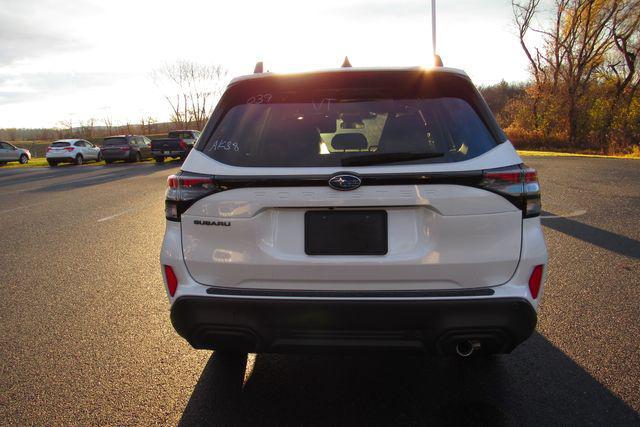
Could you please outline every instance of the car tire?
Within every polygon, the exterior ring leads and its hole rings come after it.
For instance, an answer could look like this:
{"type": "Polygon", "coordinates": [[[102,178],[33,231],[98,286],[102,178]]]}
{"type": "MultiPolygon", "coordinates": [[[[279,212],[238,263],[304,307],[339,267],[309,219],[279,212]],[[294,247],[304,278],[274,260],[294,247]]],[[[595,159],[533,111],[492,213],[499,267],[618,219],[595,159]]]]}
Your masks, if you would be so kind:
{"type": "Polygon", "coordinates": [[[98,162],[102,161],[102,156],[100,152],[97,155],[96,162],[98,162]]]}
{"type": "Polygon", "coordinates": [[[22,154],[19,159],[19,163],[22,164],[27,164],[29,160],[27,155],[26,154],[22,154]]]}
{"type": "Polygon", "coordinates": [[[136,155],[136,159],[135,162],[142,162],[142,156],[140,152],[139,151],[136,155]]]}
{"type": "Polygon", "coordinates": [[[56,161],[48,160],[48,163],[50,167],[56,167],[58,163],[56,161]]]}
{"type": "Polygon", "coordinates": [[[164,163],[165,159],[164,157],[154,157],[155,162],[160,164],[163,163],[164,163]]]}
{"type": "Polygon", "coordinates": [[[7,162],[0,162],[0,166],[4,166],[6,163],[7,162]]]}
{"type": "Polygon", "coordinates": [[[83,159],[82,155],[78,154],[75,158],[74,160],[74,164],[77,165],[82,165],[83,163],[83,159]]]}

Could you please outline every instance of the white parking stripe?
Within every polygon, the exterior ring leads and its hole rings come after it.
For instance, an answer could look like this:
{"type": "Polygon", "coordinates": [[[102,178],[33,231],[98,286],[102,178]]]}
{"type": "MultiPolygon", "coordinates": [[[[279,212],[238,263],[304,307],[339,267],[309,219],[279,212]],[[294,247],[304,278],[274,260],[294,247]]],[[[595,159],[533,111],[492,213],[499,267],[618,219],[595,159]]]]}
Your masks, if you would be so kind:
{"type": "Polygon", "coordinates": [[[125,214],[136,210],[135,208],[131,208],[116,214],[102,218],[98,219],[97,222],[101,222],[110,220],[125,214]]]}
{"type": "Polygon", "coordinates": [[[22,209],[28,208],[36,206],[41,205],[48,202],[41,202],[37,203],[28,205],[21,206],[5,210],[0,211],[0,214],[8,213],[22,209]]]}

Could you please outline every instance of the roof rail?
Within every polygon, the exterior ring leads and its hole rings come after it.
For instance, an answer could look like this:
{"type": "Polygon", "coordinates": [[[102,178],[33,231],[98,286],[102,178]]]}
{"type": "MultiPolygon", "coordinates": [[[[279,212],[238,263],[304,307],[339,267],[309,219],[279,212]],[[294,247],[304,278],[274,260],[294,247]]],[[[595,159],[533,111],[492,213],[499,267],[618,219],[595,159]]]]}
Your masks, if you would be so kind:
{"type": "Polygon", "coordinates": [[[253,73],[256,74],[263,73],[263,63],[262,61],[258,61],[255,66],[253,73]]]}
{"type": "Polygon", "coordinates": [[[351,68],[352,66],[347,56],[345,56],[344,60],[341,66],[343,68],[351,68]]]}

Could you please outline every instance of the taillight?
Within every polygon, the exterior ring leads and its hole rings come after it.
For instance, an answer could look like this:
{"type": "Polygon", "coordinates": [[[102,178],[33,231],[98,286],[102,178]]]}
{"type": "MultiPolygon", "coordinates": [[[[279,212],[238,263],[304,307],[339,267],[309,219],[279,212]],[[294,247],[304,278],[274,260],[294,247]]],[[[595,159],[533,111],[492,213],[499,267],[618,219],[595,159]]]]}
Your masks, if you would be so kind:
{"type": "Polygon", "coordinates": [[[120,147],[120,150],[123,151],[130,151],[131,148],[127,146],[123,147],[120,147]]]}
{"type": "Polygon", "coordinates": [[[167,180],[167,185],[165,205],[165,214],[167,219],[173,221],[180,221],[180,217],[182,213],[198,200],[207,195],[212,194],[220,190],[212,177],[208,176],[184,173],[169,176],[167,180]]]}
{"type": "Polygon", "coordinates": [[[47,152],[51,151],[52,147],[48,146],[50,147],[47,147],[46,152],[47,152]]]}
{"type": "Polygon", "coordinates": [[[529,287],[531,294],[534,299],[537,299],[539,292],[541,284],[543,272],[543,265],[536,265],[533,270],[529,280],[529,287]]]}
{"type": "Polygon", "coordinates": [[[164,269],[166,281],[170,296],[172,297],[174,296],[178,286],[178,283],[177,278],[171,266],[165,265],[164,264],[164,269]]]}
{"type": "Polygon", "coordinates": [[[483,179],[479,185],[483,188],[495,192],[504,196],[522,210],[524,218],[539,216],[541,209],[540,187],[537,178],[537,173],[535,169],[522,165],[517,165],[508,167],[487,170],[483,171],[483,179]]]}
{"type": "Polygon", "coordinates": [[[74,149],[74,147],[65,147],[65,150],[69,152],[72,152],[74,149]]]}
{"type": "Polygon", "coordinates": [[[187,147],[185,142],[183,141],[185,140],[180,139],[178,143],[180,148],[182,149],[186,149],[187,147]]]}

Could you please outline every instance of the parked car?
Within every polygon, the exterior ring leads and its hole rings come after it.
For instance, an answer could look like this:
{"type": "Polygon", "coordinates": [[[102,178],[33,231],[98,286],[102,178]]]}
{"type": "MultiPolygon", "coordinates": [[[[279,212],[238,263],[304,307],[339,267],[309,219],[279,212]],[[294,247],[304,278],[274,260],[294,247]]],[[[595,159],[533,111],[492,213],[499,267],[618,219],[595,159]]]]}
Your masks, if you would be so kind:
{"type": "Polygon", "coordinates": [[[17,161],[21,164],[26,164],[31,158],[31,154],[29,150],[25,149],[19,148],[7,142],[0,141],[0,166],[4,165],[9,162],[17,161]]]}
{"type": "Polygon", "coordinates": [[[101,150],[102,156],[106,164],[110,164],[115,161],[136,162],[151,158],[151,150],[150,146],[151,140],[145,136],[133,135],[120,135],[118,136],[111,136],[104,139],[101,150]]]}
{"type": "Polygon", "coordinates": [[[246,352],[282,352],[328,348],[408,348],[461,357],[510,352],[534,332],[546,272],[547,253],[540,222],[541,202],[536,170],[525,166],[468,76],[461,70],[439,67],[431,69],[345,69],[289,75],[264,73],[235,79],[229,84],[197,143],[177,174],[168,178],[166,197],[166,228],[160,258],[174,328],[195,348],[215,349],[217,354],[246,356],[246,352]]]}
{"type": "Polygon", "coordinates": [[[156,162],[161,163],[167,158],[177,158],[184,159],[191,150],[200,136],[200,132],[195,130],[177,130],[168,132],[168,137],[166,138],[155,139],[151,141],[151,145],[152,155],[156,162]]]}
{"type": "Polygon", "coordinates": [[[63,139],[55,141],[47,148],[45,156],[50,167],[54,167],[61,163],[73,163],[77,165],[81,165],[86,161],[92,160],[97,162],[101,161],[101,156],[100,149],[90,142],[82,139],[63,139]]]}

